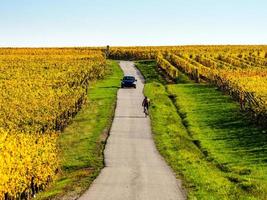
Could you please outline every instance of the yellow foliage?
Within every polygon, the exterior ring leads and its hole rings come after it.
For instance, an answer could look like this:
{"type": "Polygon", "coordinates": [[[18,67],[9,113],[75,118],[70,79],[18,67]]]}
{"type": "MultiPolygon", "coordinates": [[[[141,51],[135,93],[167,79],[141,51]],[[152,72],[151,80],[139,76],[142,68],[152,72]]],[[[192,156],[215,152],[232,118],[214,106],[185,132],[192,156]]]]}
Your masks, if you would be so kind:
{"type": "Polygon", "coordinates": [[[54,132],[43,134],[33,134],[17,132],[6,132],[2,129],[0,129],[0,173],[1,180],[0,183],[0,199],[3,199],[6,192],[10,196],[15,197],[21,193],[26,192],[30,192],[32,182],[36,187],[40,187],[44,184],[46,184],[53,179],[55,175],[59,165],[58,153],[57,144],[57,140],[58,134],[54,132]]]}
{"type": "Polygon", "coordinates": [[[0,199],[3,199],[6,194],[10,199],[27,194],[33,195],[35,188],[43,187],[52,181],[58,170],[59,166],[58,150],[57,145],[58,132],[64,128],[71,119],[79,110],[86,100],[88,85],[90,80],[100,78],[104,76],[106,63],[105,57],[100,49],[90,49],[86,48],[74,49],[62,48],[64,49],[0,49],[0,159],[0,199]]]}

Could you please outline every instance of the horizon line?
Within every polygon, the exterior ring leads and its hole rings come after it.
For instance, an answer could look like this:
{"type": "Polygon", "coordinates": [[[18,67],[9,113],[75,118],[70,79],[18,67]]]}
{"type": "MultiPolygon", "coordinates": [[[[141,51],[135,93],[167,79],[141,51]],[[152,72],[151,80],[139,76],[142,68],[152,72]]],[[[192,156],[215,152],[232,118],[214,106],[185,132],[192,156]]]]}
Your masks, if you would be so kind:
{"type": "Polygon", "coordinates": [[[0,48],[10,48],[8,49],[17,48],[101,48],[109,46],[110,47],[177,47],[182,46],[180,47],[193,46],[267,46],[267,42],[265,45],[264,43],[260,44],[234,44],[227,43],[223,44],[190,44],[164,45],[108,45],[110,44],[104,45],[98,45],[100,46],[94,45],[72,45],[60,46],[62,45],[55,46],[51,45],[45,46],[18,46],[1,46],[0,44],[0,48]]]}

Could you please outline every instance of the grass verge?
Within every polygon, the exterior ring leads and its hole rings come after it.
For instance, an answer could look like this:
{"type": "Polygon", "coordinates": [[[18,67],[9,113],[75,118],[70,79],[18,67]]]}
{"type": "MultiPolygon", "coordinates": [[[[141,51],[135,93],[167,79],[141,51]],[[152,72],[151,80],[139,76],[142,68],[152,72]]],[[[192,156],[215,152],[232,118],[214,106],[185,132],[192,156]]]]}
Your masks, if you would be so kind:
{"type": "Polygon", "coordinates": [[[61,154],[60,156],[62,161],[61,166],[62,170],[57,180],[45,191],[38,194],[37,199],[75,199],[81,195],[89,186],[99,173],[103,166],[103,151],[107,136],[112,122],[116,101],[117,91],[119,87],[121,78],[123,74],[117,63],[114,61],[108,61],[109,71],[107,76],[103,80],[99,80],[91,84],[88,91],[88,102],[77,115],[73,120],[73,121],[61,134],[59,140],[59,145],[61,150],[61,154]]]}
{"type": "Polygon", "coordinates": [[[264,130],[251,124],[247,118],[240,113],[238,105],[229,97],[223,95],[213,87],[207,85],[190,83],[186,84],[177,84],[165,86],[166,82],[159,77],[155,63],[140,62],[136,65],[147,80],[145,87],[145,94],[150,98],[152,103],[150,112],[151,114],[152,128],[156,145],[159,151],[177,175],[178,177],[182,179],[188,193],[188,199],[266,199],[266,179],[266,160],[267,156],[266,147],[266,136],[264,130]]]}

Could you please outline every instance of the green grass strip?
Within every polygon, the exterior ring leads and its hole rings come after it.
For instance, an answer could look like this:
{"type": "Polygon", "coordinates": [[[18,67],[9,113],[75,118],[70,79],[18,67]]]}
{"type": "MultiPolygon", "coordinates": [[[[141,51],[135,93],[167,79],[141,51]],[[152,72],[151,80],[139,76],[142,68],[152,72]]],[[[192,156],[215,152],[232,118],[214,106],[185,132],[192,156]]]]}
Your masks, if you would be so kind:
{"type": "Polygon", "coordinates": [[[117,91],[120,85],[120,80],[123,74],[118,64],[114,61],[108,61],[108,65],[109,71],[107,76],[103,80],[99,80],[93,83],[91,83],[88,92],[88,101],[86,104],[73,120],[73,121],[61,134],[59,140],[59,144],[61,151],[62,170],[59,177],[46,191],[39,194],[38,195],[37,199],[75,199],[86,190],[99,173],[103,166],[103,151],[106,139],[108,135],[109,128],[112,122],[116,101],[117,91]]]}
{"type": "Polygon", "coordinates": [[[251,123],[250,119],[240,112],[238,103],[234,102],[228,95],[224,95],[214,87],[204,84],[179,84],[167,86],[168,92],[175,97],[175,103],[192,137],[196,143],[208,160],[218,167],[221,171],[225,172],[224,176],[234,183],[240,188],[249,196],[259,199],[267,199],[267,168],[266,164],[267,156],[267,140],[266,131],[262,128],[251,123]]]}

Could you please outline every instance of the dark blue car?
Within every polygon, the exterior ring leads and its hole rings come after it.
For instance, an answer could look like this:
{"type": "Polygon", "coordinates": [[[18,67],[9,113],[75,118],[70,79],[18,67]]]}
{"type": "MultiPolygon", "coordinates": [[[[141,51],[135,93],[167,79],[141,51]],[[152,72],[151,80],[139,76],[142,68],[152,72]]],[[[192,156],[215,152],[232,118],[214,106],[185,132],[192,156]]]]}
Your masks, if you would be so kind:
{"type": "Polygon", "coordinates": [[[136,81],[137,81],[135,77],[133,76],[124,76],[121,82],[121,88],[128,87],[132,87],[136,88],[136,81]]]}

